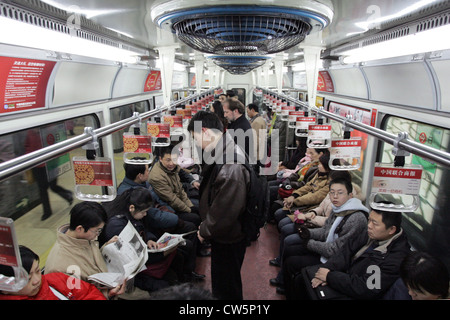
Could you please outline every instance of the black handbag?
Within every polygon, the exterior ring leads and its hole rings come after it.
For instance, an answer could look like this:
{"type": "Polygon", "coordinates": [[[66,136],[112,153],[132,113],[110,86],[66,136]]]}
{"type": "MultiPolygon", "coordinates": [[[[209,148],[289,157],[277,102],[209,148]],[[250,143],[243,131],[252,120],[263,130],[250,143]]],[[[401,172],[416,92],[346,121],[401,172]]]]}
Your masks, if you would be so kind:
{"type": "Polygon", "coordinates": [[[329,285],[320,286],[313,288],[310,281],[314,278],[316,273],[321,266],[322,265],[315,265],[311,266],[306,267],[301,270],[301,275],[303,278],[304,284],[307,290],[309,297],[313,300],[351,300],[349,297],[336,290],[332,289],[329,285]]]}

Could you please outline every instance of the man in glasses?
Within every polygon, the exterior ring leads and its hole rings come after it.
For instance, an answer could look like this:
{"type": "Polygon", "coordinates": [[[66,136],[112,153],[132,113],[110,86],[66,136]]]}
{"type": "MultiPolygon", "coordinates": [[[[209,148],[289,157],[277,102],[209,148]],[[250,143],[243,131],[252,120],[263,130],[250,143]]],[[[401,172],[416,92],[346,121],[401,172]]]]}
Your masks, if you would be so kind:
{"type": "MultiPolygon", "coordinates": [[[[293,282],[290,280],[305,267],[325,262],[331,257],[339,253],[348,241],[355,241],[359,234],[367,232],[367,218],[369,211],[361,202],[359,199],[353,197],[353,187],[350,180],[345,178],[336,178],[329,183],[329,195],[332,206],[332,212],[322,227],[310,229],[301,224],[297,224],[298,229],[298,233],[286,237],[286,241],[290,241],[289,237],[299,237],[300,242],[284,248],[281,274],[282,272],[287,299],[293,298],[293,282]]],[[[276,291],[282,293],[280,289],[276,291]]]]}

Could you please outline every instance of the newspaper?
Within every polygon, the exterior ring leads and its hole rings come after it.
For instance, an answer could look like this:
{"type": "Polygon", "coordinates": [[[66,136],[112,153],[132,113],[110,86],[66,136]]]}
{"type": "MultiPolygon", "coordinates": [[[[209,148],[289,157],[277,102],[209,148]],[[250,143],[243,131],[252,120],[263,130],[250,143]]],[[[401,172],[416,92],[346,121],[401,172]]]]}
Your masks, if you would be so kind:
{"type": "Polygon", "coordinates": [[[185,245],[185,241],[184,236],[197,232],[197,230],[193,230],[193,231],[187,233],[181,234],[171,234],[166,232],[157,240],[158,248],[156,249],[148,249],[146,250],[150,253],[162,252],[165,252],[175,247],[179,244],[181,245],[185,245]]]}
{"type": "Polygon", "coordinates": [[[103,247],[102,254],[105,260],[108,269],[108,273],[99,273],[89,276],[88,279],[94,281],[111,288],[115,287],[120,284],[125,280],[133,278],[136,274],[145,269],[145,264],[148,259],[147,245],[144,242],[130,222],[126,226],[119,235],[117,241],[103,247]]]}

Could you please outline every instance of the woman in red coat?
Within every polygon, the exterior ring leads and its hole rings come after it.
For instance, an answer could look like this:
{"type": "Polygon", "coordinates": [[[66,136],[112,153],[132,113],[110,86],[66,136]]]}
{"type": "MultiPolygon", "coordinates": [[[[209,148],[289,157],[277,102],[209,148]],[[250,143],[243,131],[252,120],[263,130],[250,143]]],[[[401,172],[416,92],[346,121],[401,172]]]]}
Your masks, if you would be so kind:
{"type": "MultiPolygon", "coordinates": [[[[16,292],[12,292],[0,291],[0,300],[106,300],[103,294],[94,286],[79,279],[72,278],[64,273],[51,273],[43,276],[39,267],[39,257],[32,251],[24,246],[20,246],[20,253],[23,267],[27,272],[29,276],[29,281],[22,289],[16,292]]],[[[0,274],[10,277],[15,275],[11,267],[4,266],[0,266],[0,274]]]]}

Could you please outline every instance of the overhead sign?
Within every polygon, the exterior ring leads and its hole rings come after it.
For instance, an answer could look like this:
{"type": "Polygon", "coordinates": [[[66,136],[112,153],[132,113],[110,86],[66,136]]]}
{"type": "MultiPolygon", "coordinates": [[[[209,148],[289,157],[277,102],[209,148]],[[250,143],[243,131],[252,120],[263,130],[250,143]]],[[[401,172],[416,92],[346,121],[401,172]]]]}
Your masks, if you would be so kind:
{"type": "Polygon", "coordinates": [[[12,113],[20,111],[42,108],[45,108],[45,103],[47,84],[56,62],[52,61],[26,59],[10,57],[0,57],[0,89],[0,104],[1,102],[0,114],[12,113]]]}
{"type": "Polygon", "coordinates": [[[144,92],[157,91],[162,89],[161,74],[161,72],[157,70],[152,70],[147,77],[144,88],[144,92]]]}

